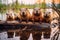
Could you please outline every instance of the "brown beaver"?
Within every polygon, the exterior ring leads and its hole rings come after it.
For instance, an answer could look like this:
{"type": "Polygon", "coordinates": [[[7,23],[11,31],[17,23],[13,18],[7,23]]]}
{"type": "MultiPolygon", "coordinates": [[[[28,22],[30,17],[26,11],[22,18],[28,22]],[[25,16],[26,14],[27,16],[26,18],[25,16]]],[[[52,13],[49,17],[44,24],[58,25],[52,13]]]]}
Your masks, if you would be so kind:
{"type": "Polygon", "coordinates": [[[7,12],[6,16],[7,14],[7,18],[6,21],[13,21],[13,17],[12,14],[8,14],[7,12]]]}
{"type": "Polygon", "coordinates": [[[32,21],[35,22],[35,21],[42,22],[43,20],[43,14],[40,9],[41,8],[34,8],[32,14],[32,21]]]}
{"type": "Polygon", "coordinates": [[[50,23],[52,21],[51,14],[50,12],[45,12],[44,17],[44,22],[50,23]]]}
{"type": "Polygon", "coordinates": [[[21,8],[20,11],[20,13],[19,13],[21,21],[25,21],[28,22],[30,20],[31,16],[31,15],[28,9],[26,8],[21,8]]]}
{"type": "Polygon", "coordinates": [[[44,17],[44,21],[48,23],[50,23],[54,20],[59,18],[59,15],[55,13],[47,12],[45,12],[44,17]]]}
{"type": "Polygon", "coordinates": [[[9,21],[13,21],[14,19],[14,11],[11,9],[9,9],[6,14],[6,18],[8,19],[5,20],[9,21]]]}

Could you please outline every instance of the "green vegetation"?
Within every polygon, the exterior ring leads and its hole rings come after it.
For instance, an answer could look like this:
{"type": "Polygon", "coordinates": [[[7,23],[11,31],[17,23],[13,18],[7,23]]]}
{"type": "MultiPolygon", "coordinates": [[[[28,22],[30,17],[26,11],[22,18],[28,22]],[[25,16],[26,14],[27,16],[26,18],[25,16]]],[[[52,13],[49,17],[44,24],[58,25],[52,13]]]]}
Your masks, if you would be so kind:
{"type": "Polygon", "coordinates": [[[46,6],[45,2],[42,2],[41,6],[40,4],[40,8],[46,8],[46,6]]]}
{"type": "Polygon", "coordinates": [[[5,4],[1,4],[0,2],[0,12],[4,12],[9,9],[12,8],[16,9],[14,10],[17,11],[21,8],[27,8],[31,9],[37,7],[42,8],[46,8],[46,4],[44,2],[41,4],[40,4],[28,5],[21,4],[21,6],[18,2],[17,0],[15,3],[6,5],[5,4]]]}
{"type": "MultiPolygon", "coordinates": [[[[16,12],[21,8],[27,8],[31,9],[37,7],[42,8],[46,8],[47,7],[45,2],[43,2],[40,4],[28,5],[24,5],[22,2],[21,6],[18,2],[17,0],[15,3],[9,4],[8,5],[2,4],[0,2],[0,12],[6,12],[6,10],[11,9],[9,8],[13,9],[13,7],[16,12]]],[[[60,4],[59,4],[55,7],[60,8],[60,4]]]]}
{"type": "Polygon", "coordinates": [[[5,4],[1,4],[0,2],[0,11],[1,13],[6,11],[7,7],[5,4]]]}

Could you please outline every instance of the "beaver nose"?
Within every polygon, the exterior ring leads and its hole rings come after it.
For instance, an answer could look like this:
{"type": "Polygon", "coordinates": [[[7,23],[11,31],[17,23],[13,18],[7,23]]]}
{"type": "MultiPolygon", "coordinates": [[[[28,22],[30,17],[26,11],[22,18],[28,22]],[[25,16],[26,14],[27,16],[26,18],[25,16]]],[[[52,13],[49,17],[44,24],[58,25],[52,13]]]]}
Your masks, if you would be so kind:
{"type": "Polygon", "coordinates": [[[24,11],[23,14],[24,16],[24,11]]]}
{"type": "Polygon", "coordinates": [[[38,13],[38,11],[35,12],[38,13]]]}
{"type": "Polygon", "coordinates": [[[49,18],[49,15],[47,14],[43,17],[48,18],[49,18]]]}
{"type": "Polygon", "coordinates": [[[48,14],[44,15],[47,16],[47,15],[48,14]]]}
{"type": "Polygon", "coordinates": [[[48,17],[47,13],[46,15],[45,13],[45,17],[48,17]]]}

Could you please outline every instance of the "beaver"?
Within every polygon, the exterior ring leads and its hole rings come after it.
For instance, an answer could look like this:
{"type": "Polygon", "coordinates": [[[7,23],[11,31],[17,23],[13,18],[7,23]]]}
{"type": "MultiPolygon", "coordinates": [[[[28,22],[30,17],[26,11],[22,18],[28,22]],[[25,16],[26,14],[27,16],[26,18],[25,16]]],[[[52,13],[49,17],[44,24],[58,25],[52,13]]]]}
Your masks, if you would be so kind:
{"type": "Polygon", "coordinates": [[[7,18],[6,21],[13,21],[13,18],[12,13],[8,14],[10,13],[6,13],[7,17],[5,18],[7,18]]]}
{"type": "Polygon", "coordinates": [[[27,22],[31,19],[31,15],[28,9],[26,8],[21,8],[20,11],[20,13],[19,13],[21,21],[26,21],[27,22]]]}
{"type": "Polygon", "coordinates": [[[48,23],[52,21],[51,14],[50,12],[45,12],[44,15],[44,22],[47,22],[48,23]]]}
{"type": "Polygon", "coordinates": [[[56,20],[54,19],[58,20],[59,16],[57,13],[45,12],[44,17],[44,21],[48,23],[50,23],[54,20],[56,20]]]}
{"type": "Polygon", "coordinates": [[[37,22],[42,22],[44,17],[42,12],[41,12],[40,8],[34,8],[32,14],[32,21],[34,22],[39,21],[37,22]]]}
{"type": "Polygon", "coordinates": [[[15,17],[14,14],[16,13],[11,9],[9,9],[6,14],[6,20],[9,21],[13,21],[15,17]]]}

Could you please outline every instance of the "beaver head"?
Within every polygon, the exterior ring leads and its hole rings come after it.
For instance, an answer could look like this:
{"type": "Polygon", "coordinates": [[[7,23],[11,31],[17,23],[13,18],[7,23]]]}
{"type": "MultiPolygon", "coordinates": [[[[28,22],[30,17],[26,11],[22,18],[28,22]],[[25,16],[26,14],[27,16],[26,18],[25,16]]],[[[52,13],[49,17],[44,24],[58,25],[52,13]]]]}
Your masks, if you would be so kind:
{"type": "Polygon", "coordinates": [[[38,16],[40,16],[41,15],[40,8],[34,8],[33,11],[33,15],[38,16]]]}
{"type": "Polygon", "coordinates": [[[26,17],[27,15],[27,8],[21,8],[20,10],[20,14],[22,17],[26,17]]]}
{"type": "Polygon", "coordinates": [[[44,18],[45,17],[46,18],[50,18],[51,14],[51,12],[45,12],[44,18]]]}

